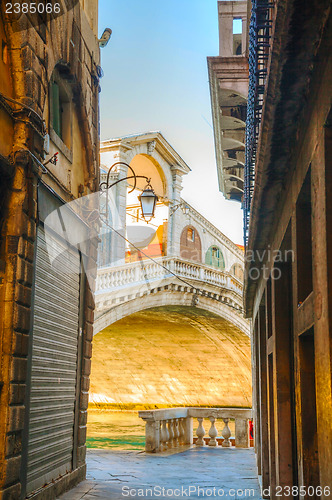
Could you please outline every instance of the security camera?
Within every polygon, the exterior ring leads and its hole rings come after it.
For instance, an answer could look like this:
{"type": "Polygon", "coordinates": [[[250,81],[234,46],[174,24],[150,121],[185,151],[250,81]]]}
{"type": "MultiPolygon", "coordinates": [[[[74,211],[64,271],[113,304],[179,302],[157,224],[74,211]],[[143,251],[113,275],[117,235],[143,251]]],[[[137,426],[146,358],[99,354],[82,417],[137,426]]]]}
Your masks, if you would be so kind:
{"type": "Polygon", "coordinates": [[[105,47],[108,43],[112,34],[112,30],[110,28],[106,28],[103,33],[100,39],[98,41],[100,49],[101,48],[105,47]]]}

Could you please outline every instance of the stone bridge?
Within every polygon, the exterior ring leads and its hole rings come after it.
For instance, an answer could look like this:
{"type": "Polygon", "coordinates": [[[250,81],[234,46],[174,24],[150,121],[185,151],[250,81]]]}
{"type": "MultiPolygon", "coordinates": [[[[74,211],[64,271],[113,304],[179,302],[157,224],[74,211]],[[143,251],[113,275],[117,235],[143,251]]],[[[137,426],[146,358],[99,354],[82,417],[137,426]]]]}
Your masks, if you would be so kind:
{"type": "Polygon", "coordinates": [[[155,259],[155,261],[142,261],[115,267],[99,268],[97,282],[95,322],[94,333],[97,333],[116,321],[135,312],[154,307],[170,305],[195,306],[214,313],[228,320],[249,335],[248,323],[242,316],[242,284],[240,280],[228,272],[215,269],[211,266],[196,263],[179,258],[168,257],[155,259]]]}
{"type": "Polygon", "coordinates": [[[194,306],[214,313],[229,321],[249,336],[249,322],[243,318],[242,307],[243,251],[181,197],[182,177],[190,173],[190,169],[159,132],[143,134],[104,141],[101,146],[101,180],[104,180],[109,169],[115,163],[124,162],[111,173],[113,183],[127,176],[126,164],[130,164],[137,174],[149,177],[158,197],[156,214],[149,225],[141,218],[137,198],[144,186],[138,184],[135,196],[129,194],[131,186],[126,182],[121,182],[109,190],[111,202],[108,221],[102,229],[99,253],[99,262],[95,298],[96,305],[94,330],[95,334],[116,321],[136,312],[158,306],[194,306]]]}

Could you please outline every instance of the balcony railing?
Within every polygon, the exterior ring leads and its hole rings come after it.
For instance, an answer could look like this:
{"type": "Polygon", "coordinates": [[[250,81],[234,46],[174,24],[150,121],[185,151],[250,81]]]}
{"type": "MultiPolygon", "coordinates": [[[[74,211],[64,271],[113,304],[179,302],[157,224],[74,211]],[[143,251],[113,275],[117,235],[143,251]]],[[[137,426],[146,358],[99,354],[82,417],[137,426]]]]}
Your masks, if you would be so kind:
{"type": "Polygon", "coordinates": [[[193,445],[200,447],[207,445],[216,448],[220,443],[222,447],[232,447],[234,442],[236,448],[250,448],[249,422],[252,418],[252,409],[216,408],[169,408],[167,409],[138,411],[140,417],[146,422],[145,439],[145,451],[149,453],[164,452],[170,450],[177,451],[193,445]],[[235,439],[231,437],[231,431],[229,427],[230,420],[235,420],[235,439]],[[221,420],[223,427],[221,433],[221,438],[218,438],[218,433],[217,426],[221,420]],[[198,423],[194,438],[193,422],[196,418],[198,423]],[[205,422],[210,426],[206,437],[205,422]]]}
{"type": "Polygon", "coordinates": [[[246,141],[245,150],[244,201],[243,205],[244,213],[244,245],[247,246],[250,216],[251,204],[254,188],[256,159],[262,114],[266,80],[268,72],[268,67],[270,59],[271,41],[273,22],[273,17],[275,2],[274,0],[252,0],[252,5],[249,35],[249,86],[246,125],[246,141]]]}
{"type": "Polygon", "coordinates": [[[171,278],[173,273],[177,276],[187,279],[206,283],[221,288],[226,288],[242,296],[243,287],[242,282],[229,273],[212,267],[178,258],[172,257],[157,257],[154,262],[146,260],[125,264],[121,266],[102,268],[98,269],[96,289],[98,293],[111,292],[118,289],[142,284],[149,282],[171,278]]]}

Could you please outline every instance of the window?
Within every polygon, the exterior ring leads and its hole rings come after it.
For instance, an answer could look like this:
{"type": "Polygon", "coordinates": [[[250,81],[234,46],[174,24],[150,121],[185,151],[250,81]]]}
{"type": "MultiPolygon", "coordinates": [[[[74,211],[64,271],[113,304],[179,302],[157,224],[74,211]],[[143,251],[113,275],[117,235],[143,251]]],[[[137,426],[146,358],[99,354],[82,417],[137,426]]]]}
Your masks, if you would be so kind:
{"type": "Polygon", "coordinates": [[[193,242],[195,241],[195,230],[192,228],[188,228],[187,233],[187,240],[193,242]]]}
{"type": "Polygon", "coordinates": [[[206,251],[205,262],[206,264],[220,269],[224,269],[225,268],[225,264],[223,255],[221,249],[216,246],[212,246],[206,251]]]}
{"type": "Polygon", "coordinates": [[[219,259],[219,249],[216,247],[212,247],[212,257],[215,258],[219,259]]]}
{"type": "Polygon", "coordinates": [[[242,55],[242,32],[243,34],[242,19],[240,18],[234,18],[233,21],[233,54],[236,55],[242,55]]]}
{"type": "Polygon", "coordinates": [[[234,264],[231,269],[230,272],[231,274],[241,281],[243,281],[244,277],[244,275],[243,268],[238,264],[234,264]]]}
{"type": "Polygon", "coordinates": [[[50,113],[51,135],[51,139],[55,142],[62,152],[68,156],[72,146],[72,135],[71,112],[71,90],[68,83],[62,79],[56,69],[51,80],[50,89],[50,113]]]}
{"type": "Polygon", "coordinates": [[[69,129],[70,119],[70,104],[69,99],[64,89],[59,81],[55,80],[52,83],[52,108],[53,114],[52,125],[54,130],[67,146],[70,147],[69,129]]]}

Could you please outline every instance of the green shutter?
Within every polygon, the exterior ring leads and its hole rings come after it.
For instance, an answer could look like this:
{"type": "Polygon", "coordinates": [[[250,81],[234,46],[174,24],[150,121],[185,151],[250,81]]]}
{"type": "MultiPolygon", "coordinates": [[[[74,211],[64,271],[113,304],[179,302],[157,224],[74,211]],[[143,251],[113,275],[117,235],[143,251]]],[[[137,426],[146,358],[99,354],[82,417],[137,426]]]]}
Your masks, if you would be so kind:
{"type": "Polygon", "coordinates": [[[59,87],[56,81],[52,82],[52,104],[53,114],[52,125],[54,130],[61,139],[62,134],[61,125],[61,119],[60,98],[59,87]]]}
{"type": "Polygon", "coordinates": [[[224,259],[223,255],[221,251],[218,247],[213,246],[208,249],[206,253],[205,260],[206,265],[210,265],[219,268],[224,269],[225,265],[224,263],[224,259]],[[213,252],[213,248],[217,249],[216,255],[214,257],[213,252]]]}

